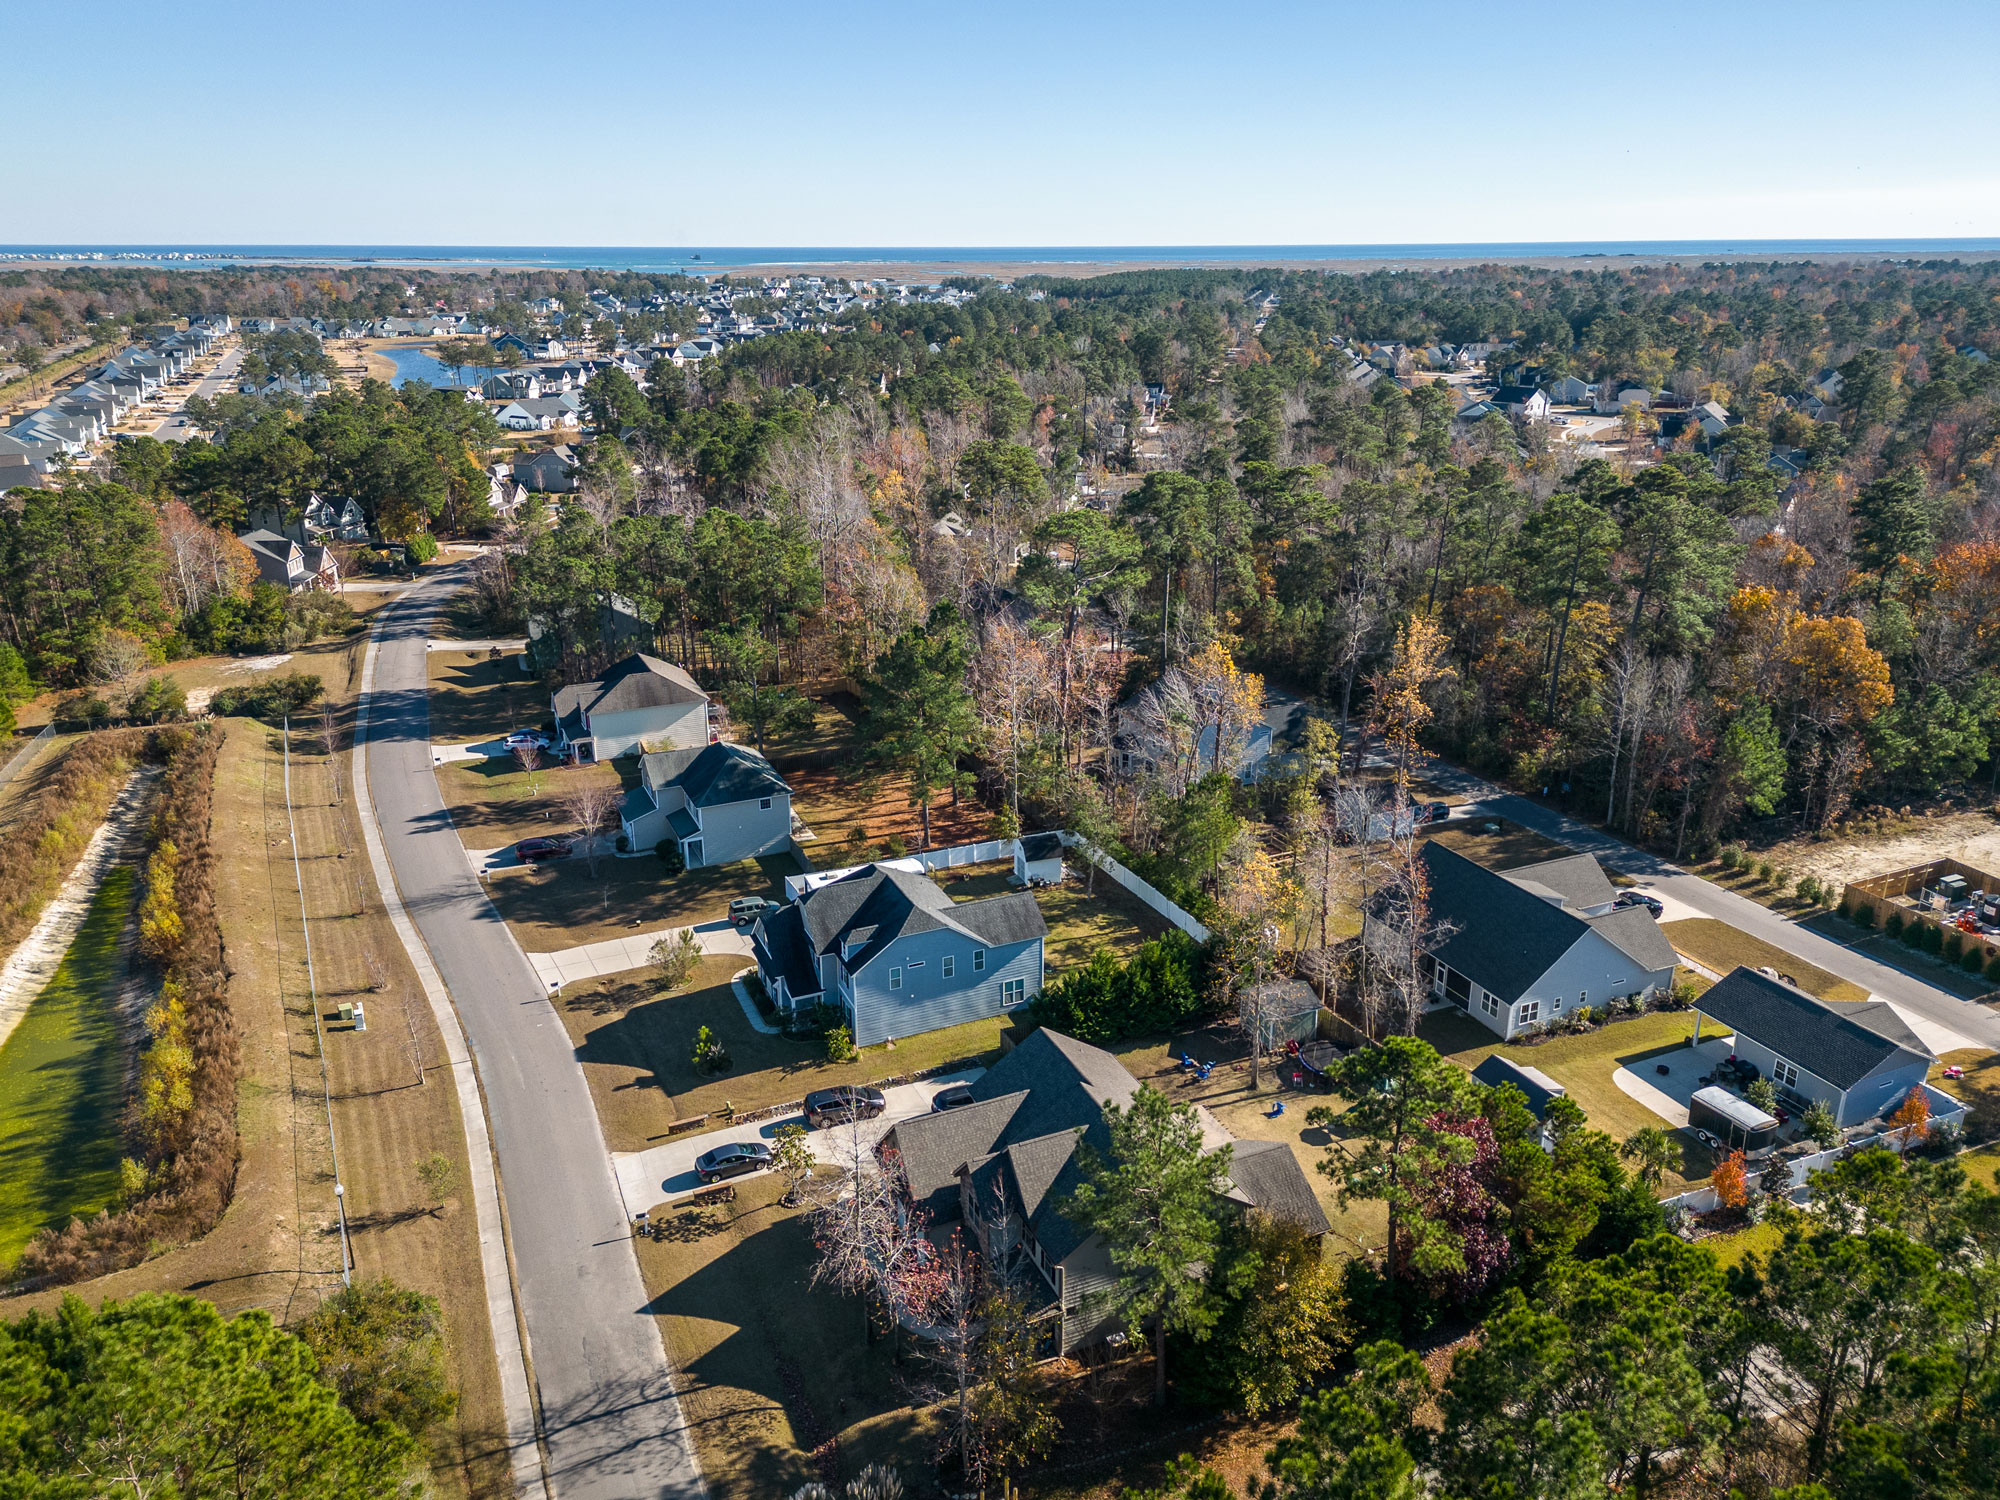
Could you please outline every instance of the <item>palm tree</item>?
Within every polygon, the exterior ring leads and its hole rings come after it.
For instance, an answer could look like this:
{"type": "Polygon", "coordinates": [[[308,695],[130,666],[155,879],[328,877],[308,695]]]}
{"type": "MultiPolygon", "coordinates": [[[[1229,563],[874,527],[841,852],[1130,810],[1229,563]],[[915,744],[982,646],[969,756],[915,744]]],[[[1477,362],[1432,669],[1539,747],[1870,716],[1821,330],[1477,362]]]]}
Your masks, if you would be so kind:
{"type": "Polygon", "coordinates": [[[1681,1154],[1670,1135],[1659,1127],[1643,1127],[1628,1138],[1620,1148],[1620,1155],[1634,1163],[1634,1172],[1639,1181],[1649,1188],[1657,1188],[1665,1173],[1680,1162],[1681,1154]]]}

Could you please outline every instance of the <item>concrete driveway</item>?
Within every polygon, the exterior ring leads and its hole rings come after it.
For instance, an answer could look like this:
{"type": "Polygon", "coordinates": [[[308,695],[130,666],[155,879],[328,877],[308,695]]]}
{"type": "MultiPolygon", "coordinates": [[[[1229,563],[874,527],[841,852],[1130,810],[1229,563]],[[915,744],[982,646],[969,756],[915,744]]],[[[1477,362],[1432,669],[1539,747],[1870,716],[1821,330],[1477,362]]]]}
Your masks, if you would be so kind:
{"type": "MultiPolygon", "coordinates": [[[[693,1167],[696,1157],[721,1144],[760,1141],[771,1145],[782,1127],[804,1121],[796,1114],[677,1138],[642,1152],[612,1154],[611,1161],[629,1218],[664,1202],[672,1202],[701,1188],[693,1167]]],[[[947,1087],[972,1082],[984,1073],[977,1067],[911,1084],[895,1086],[885,1091],[885,1113],[876,1119],[809,1132],[807,1139],[817,1161],[851,1170],[857,1165],[857,1151],[864,1159],[897,1122],[929,1113],[932,1098],[947,1087]]]]}

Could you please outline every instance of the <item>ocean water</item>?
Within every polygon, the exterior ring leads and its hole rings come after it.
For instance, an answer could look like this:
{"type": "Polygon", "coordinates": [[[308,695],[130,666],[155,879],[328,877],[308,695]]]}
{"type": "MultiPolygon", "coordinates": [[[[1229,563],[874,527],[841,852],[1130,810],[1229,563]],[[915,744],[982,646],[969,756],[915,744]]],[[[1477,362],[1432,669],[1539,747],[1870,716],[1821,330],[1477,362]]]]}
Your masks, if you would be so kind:
{"type": "Polygon", "coordinates": [[[1201,267],[1260,266],[1303,261],[1508,260],[1605,257],[1695,259],[1722,255],[1786,258],[1850,255],[1935,258],[2000,256],[2000,239],[1731,240],[1190,246],[564,247],[438,245],[0,245],[0,260],[63,260],[146,266],[346,266],[391,265],[525,269],[597,269],[643,273],[707,273],[747,266],[839,266],[862,278],[877,268],[918,264],[959,268],[976,274],[982,266],[1032,263],[1055,271],[1063,265],[1172,264],[1201,267]]]}

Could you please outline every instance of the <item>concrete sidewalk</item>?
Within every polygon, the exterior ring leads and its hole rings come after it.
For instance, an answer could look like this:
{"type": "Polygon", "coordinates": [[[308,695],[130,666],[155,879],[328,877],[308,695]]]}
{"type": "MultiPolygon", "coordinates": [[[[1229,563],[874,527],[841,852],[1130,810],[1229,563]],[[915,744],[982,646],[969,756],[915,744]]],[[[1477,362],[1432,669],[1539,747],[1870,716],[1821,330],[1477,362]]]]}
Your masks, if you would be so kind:
{"type": "MultiPolygon", "coordinates": [[[[629,1217],[688,1195],[702,1187],[693,1167],[696,1157],[721,1144],[760,1141],[771,1145],[783,1126],[804,1122],[797,1114],[678,1137],[642,1152],[612,1153],[611,1162],[629,1217]]],[[[985,1072],[977,1067],[885,1090],[885,1114],[872,1120],[807,1132],[807,1141],[817,1161],[851,1170],[856,1164],[856,1151],[866,1157],[897,1122],[929,1113],[932,1098],[946,1087],[972,1082],[985,1072]]]]}
{"type": "Polygon", "coordinates": [[[548,988],[611,975],[646,966],[650,950],[658,940],[683,930],[693,930],[704,954],[740,955],[747,959],[753,951],[748,933],[725,919],[684,928],[673,926],[637,931],[626,936],[548,953],[528,953],[528,960],[548,988]]]}

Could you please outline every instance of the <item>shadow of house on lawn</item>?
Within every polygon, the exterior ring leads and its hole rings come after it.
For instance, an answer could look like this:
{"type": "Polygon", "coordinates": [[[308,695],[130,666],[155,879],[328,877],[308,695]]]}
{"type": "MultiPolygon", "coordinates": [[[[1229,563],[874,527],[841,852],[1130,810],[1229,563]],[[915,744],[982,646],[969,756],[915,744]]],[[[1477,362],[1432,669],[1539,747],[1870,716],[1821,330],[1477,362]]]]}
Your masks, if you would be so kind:
{"type": "Polygon", "coordinates": [[[919,1422],[900,1421],[863,1436],[855,1427],[905,1409],[886,1340],[870,1344],[862,1301],[808,1285],[815,1254],[807,1222],[775,1206],[740,1201],[710,1232],[639,1247],[651,1285],[672,1277],[671,1285],[650,1299],[646,1310],[663,1318],[688,1420],[700,1446],[712,1493],[722,1500],[787,1494],[819,1476],[812,1449],[834,1459],[836,1486],[874,1460],[898,1463],[910,1482],[928,1473],[919,1422]],[[874,1452],[888,1431],[899,1431],[903,1439],[874,1452]]]}

